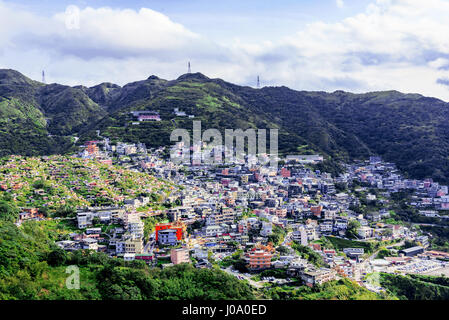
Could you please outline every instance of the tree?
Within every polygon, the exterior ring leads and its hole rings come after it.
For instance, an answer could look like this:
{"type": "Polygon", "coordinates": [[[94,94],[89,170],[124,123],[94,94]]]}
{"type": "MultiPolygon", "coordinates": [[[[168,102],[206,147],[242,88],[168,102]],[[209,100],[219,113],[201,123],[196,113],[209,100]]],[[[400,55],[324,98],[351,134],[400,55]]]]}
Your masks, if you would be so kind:
{"type": "Polygon", "coordinates": [[[60,217],[72,217],[76,215],[76,210],[74,207],[67,205],[63,205],[56,210],[55,216],[60,217]]]}
{"type": "Polygon", "coordinates": [[[14,204],[4,201],[0,201],[0,219],[5,220],[3,221],[16,222],[19,217],[19,210],[14,204]]]}
{"type": "Polygon", "coordinates": [[[276,225],[275,225],[273,229],[273,234],[268,236],[268,242],[272,242],[275,246],[280,244],[284,239],[286,232],[283,228],[276,225]]]}
{"type": "Polygon", "coordinates": [[[92,221],[92,225],[95,225],[93,226],[100,224],[101,222],[100,218],[96,216],[94,217],[93,217],[92,221]]]}
{"type": "Polygon", "coordinates": [[[246,261],[243,259],[238,259],[233,263],[233,267],[236,271],[237,270],[242,273],[245,273],[249,271],[246,261]]]}
{"type": "Polygon", "coordinates": [[[391,229],[384,229],[386,230],[382,231],[382,235],[386,237],[391,237],[392,235],[393,234],[391,229]]]}
{"type": "Polygon", "coordinates": [[[404,245],[405,250],[406,248],[410,248],[418,245],[417,242],[409,240],[405,240],[404,245]]]}
{"type": "Polygon", "coordinates": [[[346,232],[346,236],[349,238],[353,239],[357,239],[358,237],[358,229],[359,229],[361,225],[359,221],[355,220],[351,220],[348,224],[348,226],[346,232]]]}
{"type": "Polygon", "coordinates": [[[43,215],[44,217],[48,217],[49,215],[49,211],[48,207],[45,207],[43,206],[38,209],[39,213],[43,215]]]}
{"type": "Polygon", "coordinates": [[[50,266],[60,266],[65,264],[67,260],[67,254],[65,250],[59,248],[52,251],[48,254],[47,261],[50,266]]]}
{"type": "Polygon", "coordinates": [[[289,250],[284,246],[280,246],[276,249],[281,255],[285,255],[289,253],[289,250]]]}
{"type": "Polygon", "coordinates": [[[313,264],[318,267],[321,267],[325,265],[325,263],[321,255],[317,253],[310,248],[302,245],[296,241],[294,241],[292,245],[292,248],[300,255],[305,259],[307,260],[313,264]]]}
{"type": "Polygon", "coordinates": [[[347,187],[347,184],[343,182],[337,182],[339,183],[335,183],[335,188],[337,192],[341,192],[346,191],[347,187]]]}
{"type": "Polygon", "coordinates": [[[377,255],[377,259],[382,259],[386,257],[390,256],[393,254],[389,250],[384,247],[380,249],[377,255]]]}
{"type": "Polygon", "coordinates": [[[323,235],[320,239],[321,243],[322,241],[322,246],[325,248],[329,249],[333,249],[334,247],[331,241],[330,241],[324,236],[323,235]]]}
{"type": "Polygon", "coordinates": [[[232,246],[234,248],[238,248],[239,244],[237,241],[230,241],[229,243],[228,241],[228,246],[232,246]]]}

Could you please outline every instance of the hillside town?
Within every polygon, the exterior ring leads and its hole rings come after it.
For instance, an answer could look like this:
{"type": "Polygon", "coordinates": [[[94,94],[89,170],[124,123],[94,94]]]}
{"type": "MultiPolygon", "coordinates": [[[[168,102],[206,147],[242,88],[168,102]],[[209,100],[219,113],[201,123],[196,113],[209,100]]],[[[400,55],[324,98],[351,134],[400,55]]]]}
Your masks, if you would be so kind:
{"type": "MultiPolygon", "coordinates": [[[[142,260],[152,266],[164,267],[182,263],[191,263],[198,268],[211,268],[216,266],[258,288],[269,285],[302,283],[312,287],[339,278],[349,278],[375,292],[383,290],[376,281],[370,281],[369,275],[373,272],[439,274],[447,272],[449,253],[430,249],[429,235],[412,225],[406,226],[394,217],[398,214],[392,195],[405,190],[411,192],[409,205],[417,210],[420,215],[444,219],[449,217],[443,213],[449,209],[448,188],[428,179],[422,181],[405,179],[393,163],[384,162],[379,156],[344,165],[345,172],[335,177],[314,167],[324,161],[321,155],[290,155],[280,159],[278,169],[257,163],[235,163],[227,165],[177,164],[163,158],[164,148],[148,151],[144,144],[112,143],[105,137],[103,140],[86,142],[78,153],[72,156],[72,161],[93,161],[114,169],[109,177],[117,182],[119,175],[126,176],[125,170],[137,174],[126,179],[134,179],[126,193],[108,180],[111,188],[98,191],[95,195],[79,196],[77,189],[98,187],[100,172],[87,182],[71,177],[65,186],[66,196],[58,197],[58,193],[46,191],[44,187],[35,188],[32,196],[46,201],[47,205],[73,203],[77,208],[72,217],[46,217],[35,207],[23,207],[17,225],[28,220],[63,219],[73,221],[73,229],[65,239],[57,242],[58,247],[68,251],[83,249],[101,252],[125,261],[142,260]],[[160,192],[167,182],[170,192],[160,192]],[[103,202],[94,201],[97,197],[108,198],[103,202]],[[145,183],[145,174],[150,182],[145,183]]],[[[12,193],[21,188],[20,176],[16,173],[2,176],[0,187],[2,191],[12,193]]],[[[56,165],[67,160],[54,156],[39,161],[51,163],[51,179],[67,178],[67,170],[56,165]]],[[[32,162],[13,157],[2,167],[27,166],[22,172],[29,175],[38,169],[32,162]]]]}

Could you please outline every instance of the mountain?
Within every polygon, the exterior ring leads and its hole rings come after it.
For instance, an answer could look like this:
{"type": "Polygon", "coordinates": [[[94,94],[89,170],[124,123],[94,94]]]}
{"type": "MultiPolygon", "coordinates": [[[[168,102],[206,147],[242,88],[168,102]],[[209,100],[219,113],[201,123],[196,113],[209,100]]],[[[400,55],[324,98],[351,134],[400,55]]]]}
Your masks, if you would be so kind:
{"type": "Polygon", "coordinates": [[[108,113],[89,97],[82,89],[56,84],[47,85],[30,79],[14,70],[0,70],[0,156],[11,154],[36,155],[40,154],[61,153],[67,150],[72,144],[70,136],[79,132],[88,124],[100,119],[108,113]]]}
{"type": "Polygon", "coordinates": [[[200,73],[186,74],[170,81],[151,76],[147,79],[130,83],[122,87],[111,83],[103,83],[90,88],[82,86],[70,87],[56,84],[46,85],[29,79],[14,70],[0,70],[0,120],[2,124],[0,131],[0,156],[12,153],[29,154],[40,154],[63,152],[71,147],[69,136],[80,136],[80,142],[96,138],[96,129],[116,140],[146,143],[149,147],[171,144],[169,137],[172,130],[176,128],[192,129],[192,120],[202,120],[203,131],[209,128],[225,129],[279,128],[279,148],[282,153],[303,153],[320,152],[333,159],[344,159],[364,158],[376,154],[381,155],[385,160],[394,162],[411,177],[420,178],[429,177],[444,183],[449,183],[449,104],[437,99],[415,94],[405,94],[395,91],[374,92],[363,94],[356,94],[340,91],[331,93],[298,91],[283,87],[266,87],[259,89],[232,84],[219,79],[211,79],[200,73]],[[130,111],[151,110],[159,113],[162,121],[136,124],[130,111]],[[173,112],[177,108],[196,118],[178,117],[173,112]]]}

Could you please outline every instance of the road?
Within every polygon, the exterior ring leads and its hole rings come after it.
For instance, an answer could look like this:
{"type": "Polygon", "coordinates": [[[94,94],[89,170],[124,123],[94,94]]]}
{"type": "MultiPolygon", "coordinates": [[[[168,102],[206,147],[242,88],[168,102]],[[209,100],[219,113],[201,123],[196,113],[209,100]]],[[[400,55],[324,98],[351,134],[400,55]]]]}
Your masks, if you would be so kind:
{"type": "Polygon", "coordinates": [[[154,249],[155,243],[155,232],[153,232],[149,237],[149,240],[149,241],[145,244],[144,251],[142,252],[152,254],[152,253],[154,249]],[[152,240],[150,240],[150,239],[154,239],[152,240]]]}
{"type": "MultiPolygon", "coordinates": [[[[383,288],[379,289],[379,285],[376,287],[371,286],[371,284],[367,282],[362,282],[363,278],[364,280],[364,275],[360,272],[359,271],[357,277],[355,277],[355,280],[360,283],[362,283],[363,286],[369,290],[378,293],[383,290],[381,289],[383,288]]],[[[360,269],[362,270],[369,271],[366,264],[372,261],[377,255],[381,249],[380,247],[379,249],[374,252],[366,259],[360,264],[360,269]]],[[[387,246],[389,247],[400,246],[404,245],[404,240],[400,241],[400,242],[389,245],[387,246]]]]}
{"type": "Polygon", "coordinates": [[[291,247],[286,244],[292,241],[291,238],[291,236],[293,232],[294,231],[290,231],[290,233],[289,231],[285,237],[284,236],[284,240],[280,245],[280,246],[284,246],[284,247],[288,248],[288,249],[290,253],[290,254],[294,254],[295,252],[291,247]]]}

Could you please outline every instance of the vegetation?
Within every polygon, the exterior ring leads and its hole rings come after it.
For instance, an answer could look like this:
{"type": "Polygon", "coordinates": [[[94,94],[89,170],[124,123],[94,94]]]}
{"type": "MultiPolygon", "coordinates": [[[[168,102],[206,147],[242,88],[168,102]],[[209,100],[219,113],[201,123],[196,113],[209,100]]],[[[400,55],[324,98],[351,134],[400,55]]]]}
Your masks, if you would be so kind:
{"type": "Polygon", "coordinates": [[[294,287],[290,286],[275,287],[266,290],[264,293],[267,298],[277,300],[380,300],[385,298],[366,289],[360,286],[356,283],[347,279],[342,279],[340,280],[327,282],[320,286],[312,288],[305,286],[294,287]]]}
{"type": "Polygon", "coordinates": [[[284,238],[286,234],[287,233],[285,229],[276,225],[275,224],[272,230],[273,230],[273,234],[268,236],[268,242],[271,242],[276,246],[283,242],[284,238]]]}
{"type": "Polygon", "coordinates": [[[347,237],[351,239],[357,239],[358,237],[358,230],[360,227],[361,226],[359,221],[355,220],[350,220],[347,227],[346,232],[346,237],[347,237]]]}
{"type": "Polygon", "coordinates": [[[371,242],[367,242],[348,240],[335,237],[331,236],[327,236],[329,237],[326,237],[333,245],[335,249],[340,250],[344,248],[364,248],[365,252],[368,253],[373,252],[374,248],[375,248],[375,244],[371,242]]]}
{"type": "Polygon", "coordinates": [[[269,269],[265,270],[260,273],[260,277],[274,277],[278,279],[284,279],[288,278],[287,271],[285,268],[281,268],[279,269],[269,269]]]}
{"type": "Polygon", "coordinates": [[[380,284],[390,292],[402,300],[445,300],[449,299],[449,287],[448,278],[444,277],[423,276],[417,275],[402,276],[393,274],[381,273],[380,278],[380,284]]]}
{"type": "Polygon", "coordinates": [[[192,120],[186,117],[177,117],[172,110],[178,108],[200,120],[210,128],[217,128],[223,133],[225,128],[245,129],[252,128],[279,128],[279,148],[281,153],[302,153],[318,152],[326,155],[326,161],[318,165],[318,169],[336,174],[342,169],[336,164],[341,160],[367,157],[372,154],[377,154],[397,164],[399,168],[410,176],[421,179],[427,177],[443,183],[449,182],[449,141],[448,106],[445,102],[415,94],[404,94],[394,91],[353,94],[340,91],[330,93],[297,91],[282,87],[269,87],[258,90],[231,84],[218,79],[210,79],[199,73],[183,75],[174,81],[168,81],[152,76],[145,80],[133,82],[122,87],[112,84],[103,84],[93,87],[69,87],[55,84],[47,85],[33,81],[13,70],[0,70],[0,155],[17,154],[30,155],[61,153],[72,149],[72,136],[81,136],[80,143],[97,137],[95,130],[99,129],[115,140],[146,143],[150,147],[170,144],[170,132],[176,128],[192,129],[192,120]],[[162,121],[133,125],[134,119],[129,112],[135,110],[152,110],[160,113],[162,121]]]}
{"type": "Polygon", "coordinates": [[[61,153],[69,151],[72,145],[71,136],[93,121],[97,121],[107,113],[93,101],[79,88],[74,88],[57,84],[47,85],[31,80],[14,70],[0,70],[0,157],[11,154],[34,155],[61,153]]]}
{"type": "Polygon", "coordinates": [[[301,245],[301,244],[296,241],[295,240],[292,244],[292,248],[302,257],[307,260],[311,263],[318,267],[322,267],[326,265],[321,255],[314,251],[310,247],[301,245]]]}
{"type": "Polygon", "coordinates": [[[188,264],[183,264],[161,270],[157,268],[150,269],[146,264],[140,261],[125,262],[121,259],[109,258],[106,254],[80,250],[68,253],[54,246],[54,241],[59,239],[65,233],[42,222],[26,222],[20,228],[8,221],[0,221],[0,299],[145,299],[255,299],[252,290],[249,285],[222,271],[214,269],[196,269],[188,264]],[[68,265],[74,265],[80,268],[80,290],[69,290],[65,284],[68,275],[65,271],[68,265]]]}
{"type": "Polygon", "coordinates": [[[393,256],[393,253],[391,251],[384,247],[382,247],[377,254],[376,258],[378,259],[382,259],[386,257],[393,256]]]}
{"type": "Polygon", "coordinates": [[[125,199],[135,198],[143,194],[152,194],[157,193],[157,198],[152,201],[151,206],[158,207],[163,198],[176,189],[174,185],[168,182],[157,179],[145,173],[131,171],[118,166],[112,166],[95,161],[63,156],[37,157],[29,157],[11,156],[0,161],[0,214],[12,217],[16,216],[17,207],[33,207],[38,208],[47,215],[63,217],[73,217],[76,212],[75,208],[91,206],[122,204],[125,199]]]}
{"type": "Polygon", "coordinates": [[[17,220],[19,216],[19,209],[13,204],[9,202],[5,201],[0,201],[0,220],[8,221],[13,222],[17,221],[17,220]]]}

